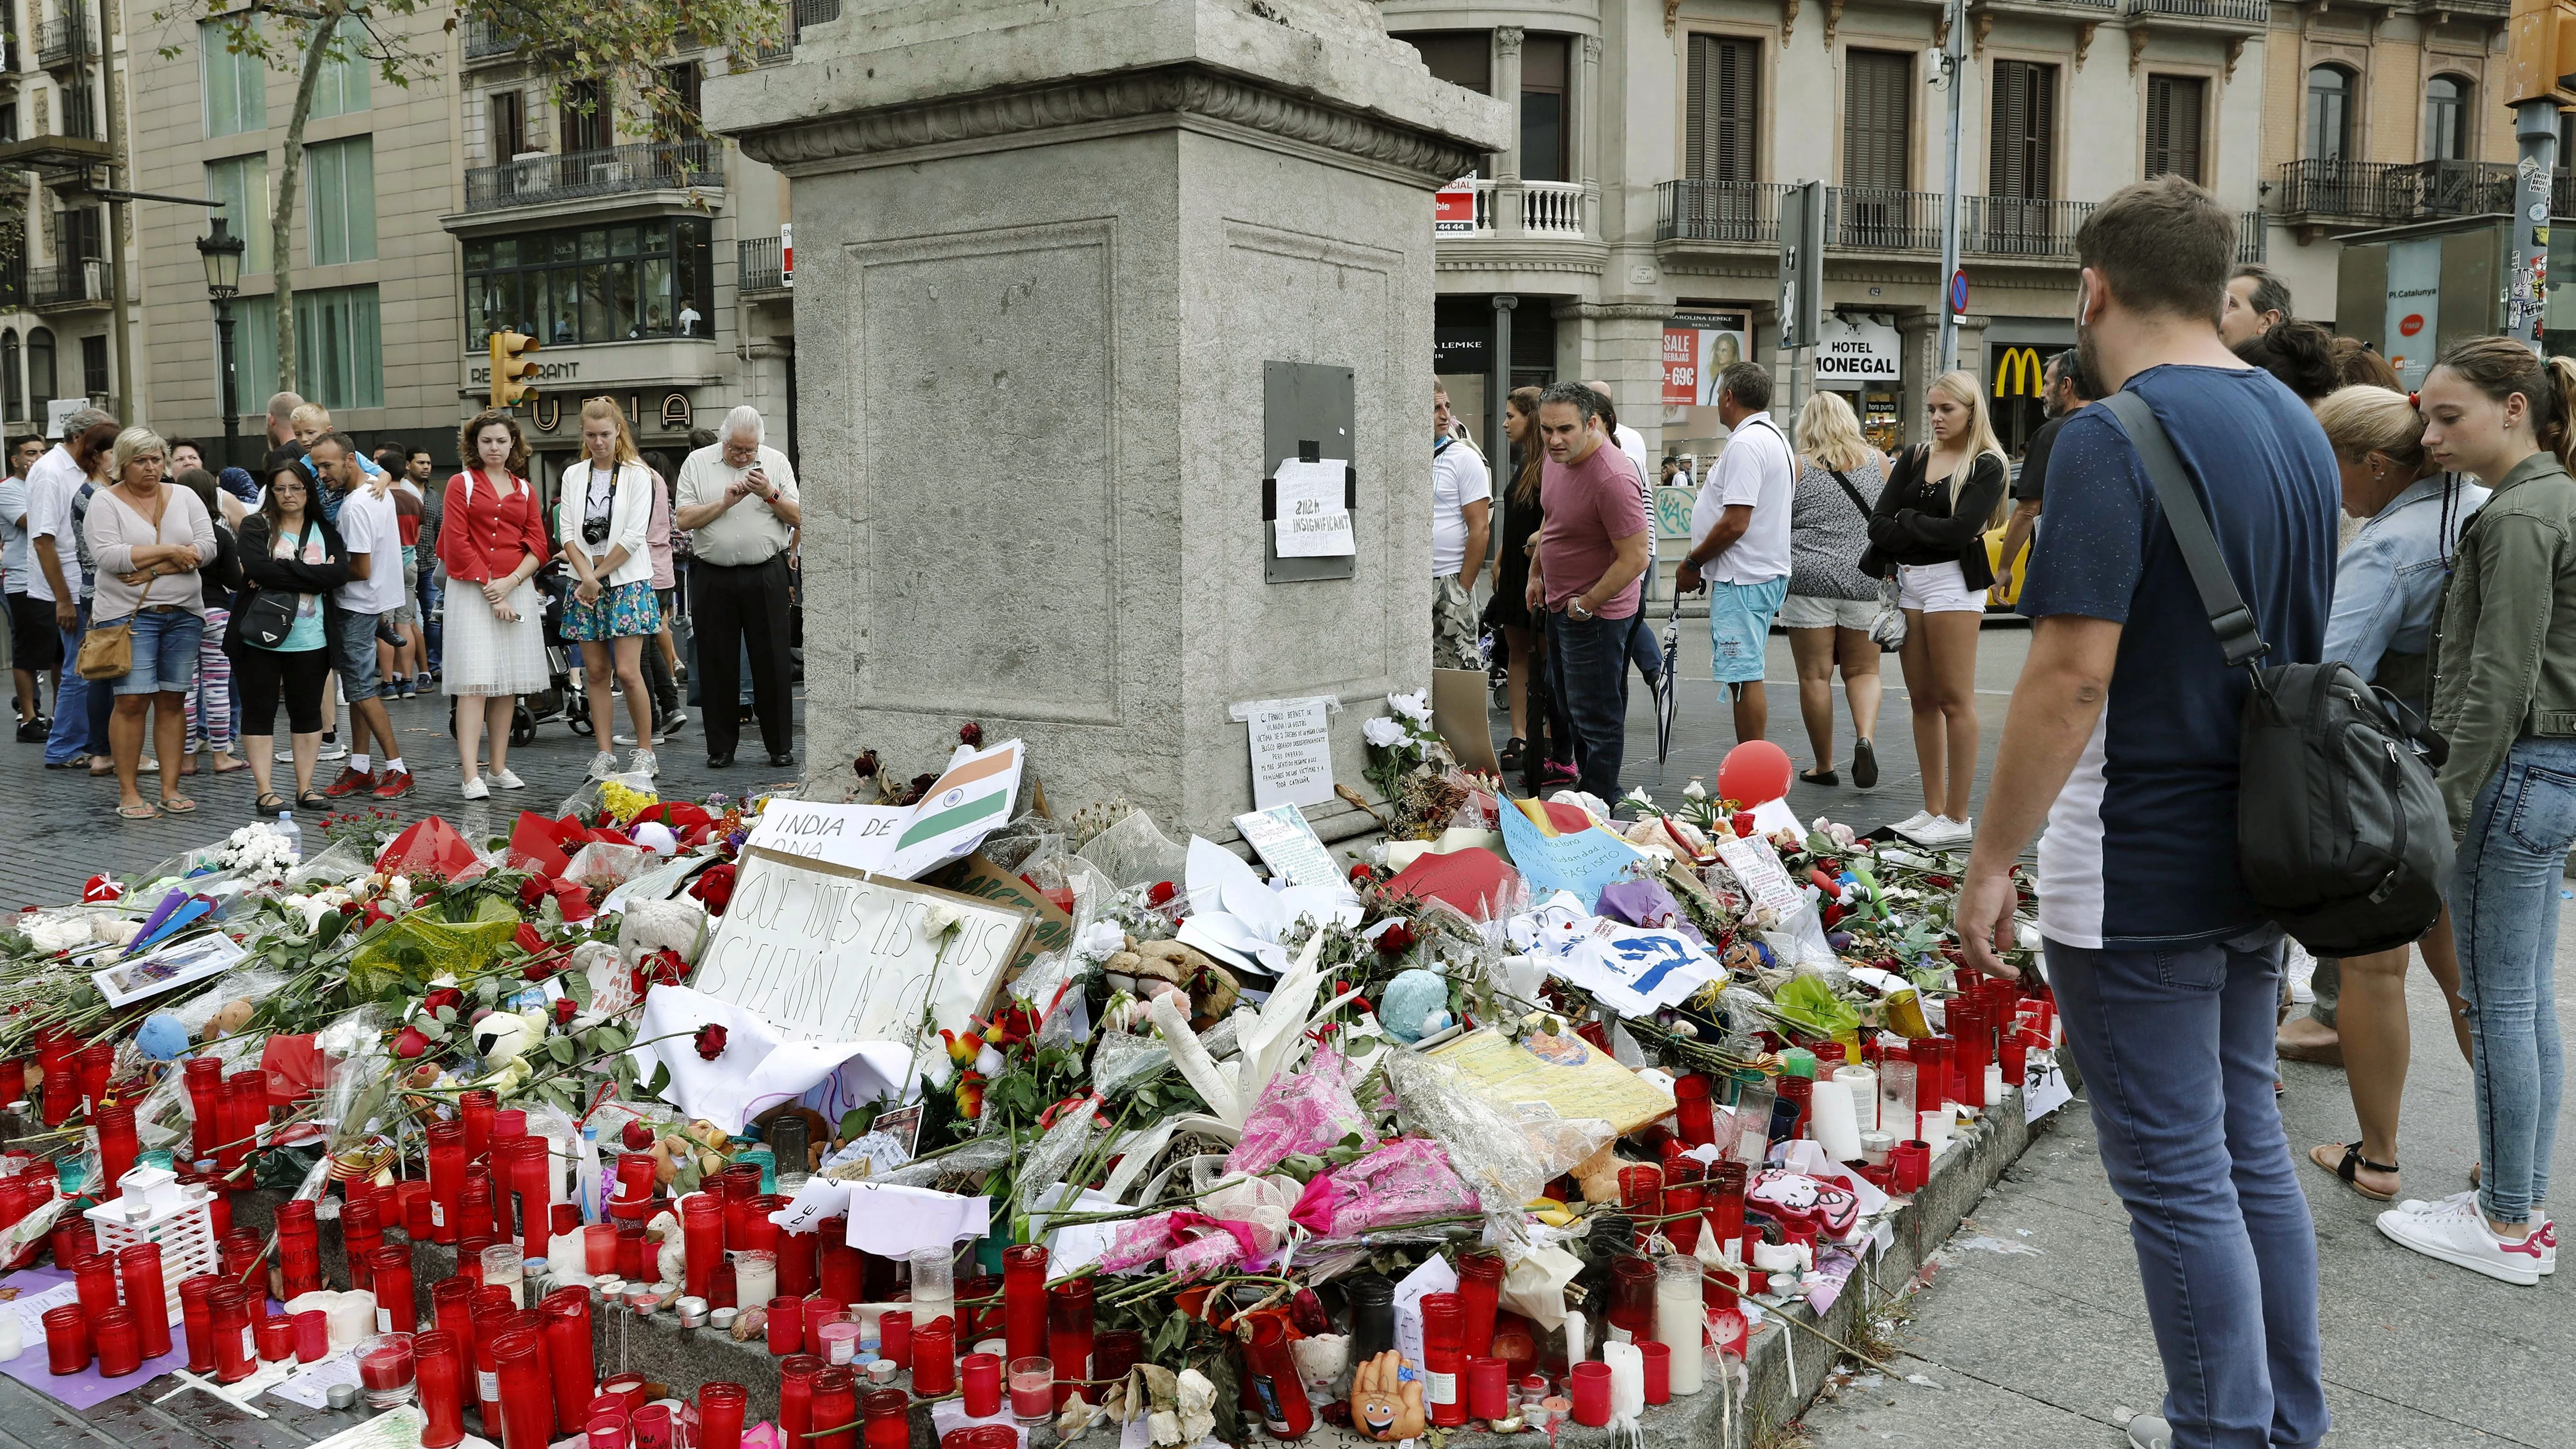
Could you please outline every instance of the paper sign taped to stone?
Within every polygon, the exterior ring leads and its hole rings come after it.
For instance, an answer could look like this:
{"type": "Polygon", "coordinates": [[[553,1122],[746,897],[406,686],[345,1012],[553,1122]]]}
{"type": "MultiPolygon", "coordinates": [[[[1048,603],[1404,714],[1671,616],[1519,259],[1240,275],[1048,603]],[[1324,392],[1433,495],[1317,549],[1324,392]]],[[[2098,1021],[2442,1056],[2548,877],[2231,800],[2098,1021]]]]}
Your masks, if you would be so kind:
{"type": "Polygon", "coordinates": [[[963,1032],[970,1016],[980,1013],[1034,924],[1034,912],[763,849],[745,848],[733,898],[700,962],[693,985],[699,991],[759,1015],[791,1039],[843,1042],[891,1041],[917,1044],[926,1012],[933,1027],[963,1032]],[[932,908],[944,906],[959,917],[953,932],[934,938],[925,927],[932,908]]]}
{"type": "Polygon", "coordinates": [[[1264,811],[1282,805],[1322,804],[1334,799],[1326,696],[1264,701],[1236,707],[1248,726],[1254,805],[1264,811]]]}
{"type": "Polygon", "coordinates": [[[1291,458],[1282,460],[1273,474],[1276,515],[1276,553],[1280,558],[1355,556],[1355,538],[1350,515],[1344,505],[1346,494],[1346,460],[1331,459],[1309,462],[1291,458]]]}

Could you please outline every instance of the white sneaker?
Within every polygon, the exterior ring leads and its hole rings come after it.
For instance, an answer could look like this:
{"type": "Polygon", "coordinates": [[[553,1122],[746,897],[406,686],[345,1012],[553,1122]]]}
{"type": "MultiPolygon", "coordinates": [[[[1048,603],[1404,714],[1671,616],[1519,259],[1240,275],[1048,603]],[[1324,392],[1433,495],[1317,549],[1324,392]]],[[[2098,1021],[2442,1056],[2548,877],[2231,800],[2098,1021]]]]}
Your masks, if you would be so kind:
{"type": "Polygon", "coordinates": [[[1896,834],[1910,838],[1933,822],[1937,817],[1928,810],[1922,810],[1890,827],[1896,834]]]}
{"type": "Polygon", "coordinates": [[[511,770],[505,768],[491,771],[488,778],[502,789],[517,790],[525,788],[524,781],[511,770]]]}
{"type": "Polygon", "coordinates": [[[658,764],[654,751],[639,748],[633,751],[630,771],[651,777],[658,776],[658,764]]]}
{"type": "Polygon", "coordinates": [[[2415,1215],[2448,1211],[2461,1204],[2473,1202],[2475,1197],[2475,1189],[2460,1192],[2438,1200],[2407,1199],[2398,1204],[2394,1211],[2415,1215]]]}
{"type": "Polygon", "coordinates": [[[280,748],[275,751],[274,757],[276,762],[290,764],[294,761],[291,749],[287,748],[280,748]]]}
{"type": "Polygon", "coordinates": [[[323,761],[335,761],[347,758],[350,752],[346,745],[335,740],[325,740],[321,742],[317,758],[323,761]]]}
{"type": "Polygon", "coordinates": [[[616,758],[612,751],[603,750],[596,754],[587,772],[586,779],[594,781],[604,780],[617,773],[616,758]]]}
{"type": "Polygon", "coordinates": [[[1952,820],[1946,817],[1935,817],[1933,822],[1915,833],[1914,840],[1927,847],[1950,848],[1964,846],[1972,842],[1974,833],[1972,820],[1952,820]]]}
{"type": "Polygon", "coordinates": [[[461,788],[461,797],[467,800],[484,800],[490,798],[490,785],[481,777],[465,780],[461,788]]]}
{"type": "Polygon", "coordinates": [[[2384,1236],[2411,1250],[2520,1287],[2538,1285],[2545,1246],[2537,1229],[2522,1242],[2501,1241],[2487,1225],[2474,1201],[2452,1205],[2446,1210],[2421,1212],[2385,1211],[2378,1216],[2377,1225],[2384,1236]]]}

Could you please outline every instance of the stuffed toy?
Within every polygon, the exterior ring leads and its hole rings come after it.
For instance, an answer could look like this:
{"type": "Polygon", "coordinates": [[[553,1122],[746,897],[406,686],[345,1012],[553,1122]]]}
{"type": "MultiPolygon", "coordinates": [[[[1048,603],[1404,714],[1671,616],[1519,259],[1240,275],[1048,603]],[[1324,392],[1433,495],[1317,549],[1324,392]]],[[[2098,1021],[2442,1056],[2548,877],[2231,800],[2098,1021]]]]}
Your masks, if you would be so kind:
{"type": "Polygon", "coordinates": [[[1357,1367],[1349,1402],[1353,1431],[1379,1442],[1420,1439],[1425,1431],[1424,1382],[1419,1370],[1390,1348],[1357,1367]]]}
{"type": "Polygon", "coordinates": [[[1804,1174],[1773,1169],[1756,1174],[1746,1194],[1748,1203],[1790,1230],[1837,1241],[1849,1232],[1858,1217],[1858,1199],[1844,1188],[1804,1174]]]}

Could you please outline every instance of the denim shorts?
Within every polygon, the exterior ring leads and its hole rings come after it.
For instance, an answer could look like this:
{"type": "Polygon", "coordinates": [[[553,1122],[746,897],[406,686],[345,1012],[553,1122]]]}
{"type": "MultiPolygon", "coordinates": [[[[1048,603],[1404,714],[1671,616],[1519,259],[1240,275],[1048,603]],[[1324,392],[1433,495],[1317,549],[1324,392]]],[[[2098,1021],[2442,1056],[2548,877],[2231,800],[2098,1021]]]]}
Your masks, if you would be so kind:
{"type": "Polygon", "coordinates": [[[339,675],[341,693],[352,703],[378,696],[379,686],[376,646],[379,614],[342,610],[333,615],[331,623],[333,667],[339,675]]]}
{"type": "Polygon", "coordinates": [[[92,681],[93,685],[111,684],[113,694],[120,696],[186,692],[194,683],[204,628],[203,617],[183,610],[147,608],[122,620],[98,620],[92,628],[126,623],[131,625],[131,666],[127,674],[113,681],[92,681]]]}
{"type": "Polygon", "coordinates": [[[1757,584],[1733,584],[1713,579],[1709,581],[1713,679],[1719,683],[1759,682],[1764,678],[1768,631],[1786,596],[1788,579],[1785,575],[1757,584]]]}

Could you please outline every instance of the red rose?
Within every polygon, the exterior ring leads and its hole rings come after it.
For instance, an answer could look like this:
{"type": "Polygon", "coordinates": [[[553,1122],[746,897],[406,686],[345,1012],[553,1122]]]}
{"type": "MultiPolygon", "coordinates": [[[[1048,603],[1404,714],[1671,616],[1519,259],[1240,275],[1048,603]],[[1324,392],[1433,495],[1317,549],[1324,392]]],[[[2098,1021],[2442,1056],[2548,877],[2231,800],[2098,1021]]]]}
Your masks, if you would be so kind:
{"type": "Polygon", "coordinates": [[[872,748],[861,752],[853,761],[854,773],[862,777],[874,777],[879,773],[880,765],[878,754],[872,748]]]}
{"type": "Polygon", "coordinates": [[[1391,956],[1400,955],[1409,950],[1417,943],[1417,936],[1408,923],[1399,920],[1385,928],[1375,939],[1376,948],[1380,953],[1391,956]]]}
{"type": "Polygon", "coordinates": [[[959,739],[970,748],[982,748],[984,739],[984,730],[979,722],[968,721],[959,728],[959,739]]]}
{"type": "Polygon", "coordinates": [[[1750,811],[1736,813],[1730,817],[1729,822],[1737,838],[1751,838],[1755,832],[1755,821],[1750,811]]]}
{"type": "Polygon", "coordinates": [[[532,874],[528,879],[524,881],[517,894],[520,905],[533,906],[546,895],[547,881],[543,875],[532,874]]]}
{"type": "Polygon", "coordinates": [[[623,1130],[622,1139],[623,1146],[630,1151],[640,1152],[649,1151],[655,1142],[653,1131],[641,1118],[629,1120],[623,1130]]]}
{"type": "Polygon", "coordinates": [[[1368,862],[1357,862],[1352,865],[1348,875],[1350,883],[1356,886],[1365,886],[1373,882],[1374,872],[1368,862]]]}
{"type": "Polygon", "coordinates": [[[578,1009],[578,1003],[568,996],[556,999],[554,1006],[555,1023],[560,1027],[569,1027],[578,1009]]]}
{"type": "Polygon", "coordinates": [[[697,1053],[703,1060],[712,1061],[721,1056],[726,1047],[727,1029],[719,1024],[709,1023],[701,1027],[695,1035],[694,1043],[697,1053]]]}
{"type": "Polygon", "coordinates": [[[688,893],[703,903],[711,915],[722,916],[735,887],[737,868],[731,861],[710,867],[699,875],[690,887],[688,893]]]}
{"type": "Polygon", "coordinates": [[[406,1026],[399,1035],[394,1047],[398,1059],[409,1060],[422,1056],[430,1046],[430,1040],[415,1028],[406,1026]]]}
{"type": "Polygon", "coordinates": [[[1174,884],[1168,880],[1155,883],[1148,891],[1149,904],[1159,907],[1171,901],[1177,893],[1174,884]]]}
{"type": "Polygon", "coordinates": [[[460,1007],[464,999],[461,989],[452,987],[444,987],[430,990],[422,999],[422,1011],[433,1016],[439,1009],[460,1007]]]}

